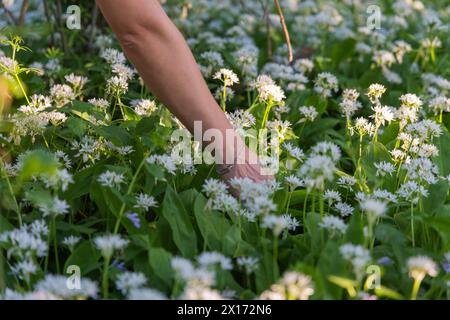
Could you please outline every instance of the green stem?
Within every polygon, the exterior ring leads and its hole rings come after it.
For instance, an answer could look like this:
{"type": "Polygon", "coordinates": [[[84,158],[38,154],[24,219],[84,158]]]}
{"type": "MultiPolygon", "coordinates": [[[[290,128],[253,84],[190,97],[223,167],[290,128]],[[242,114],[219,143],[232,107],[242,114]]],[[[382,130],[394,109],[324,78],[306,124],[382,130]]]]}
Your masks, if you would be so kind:
{"type": "Polygon", "coordinates": [[[422,281],[418,279],[414,279],[413,287],[412,289],[411,296],[411,300],[416,300],[418,292],[420,288],[421,282],[422,281]]]}
{"type": "Polygon", "coordinates": [[[56,268],[57,274],[60,274],[60,266],[58,252],[58,248],[56,235],[56,221],[54,216],[51,223],[52,224],[53,242],[55,258],[56,268]]]}
{"type": "MultiPolygon", "coordinates": [[[[130,195],[133,190],[135,184],[138,176],[143,167],[145,163],[147,158],[145,154],[144,157],[136,171],[133,177],[126,194],[126,197],[130,195]]],[[[116,234],[119,230],[119,229],[124,212],[126,208],[126,204],[125,200],[122,204],[116,224],[113,233],[116,234]]]]}
{"type": "Polygon", "coordinates": [[[412,246],[415,247],[415,239],[414,222],[414,206],[412,202],[411,203],[411,230],[412,242],[412,246]]]}
{"type": "Polygon", "coordinates": [[[109,295],[109,266],[111,257],[110,256],[104,258],[104,262],[102,276],[102,289],[103,299],[108,299],[109,295]]]}

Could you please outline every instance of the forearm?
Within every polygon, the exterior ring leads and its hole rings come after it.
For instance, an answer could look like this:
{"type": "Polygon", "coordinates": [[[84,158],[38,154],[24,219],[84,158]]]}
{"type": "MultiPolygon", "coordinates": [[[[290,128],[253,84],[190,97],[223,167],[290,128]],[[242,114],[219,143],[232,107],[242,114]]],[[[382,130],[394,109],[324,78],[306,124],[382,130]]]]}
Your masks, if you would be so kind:
{"type": "Polygon", "coordinates": [[[144,1],[140,0],[97,0],[100,9],[116,34],[126,55],[135,67],[153,94],[193,133],[194,121],[201,121],[203,131],[214,128],[223,131],[233,128],[212,96],[201,74],[193,56],[183,37],[167,16],[157,0],[144,1]]]}

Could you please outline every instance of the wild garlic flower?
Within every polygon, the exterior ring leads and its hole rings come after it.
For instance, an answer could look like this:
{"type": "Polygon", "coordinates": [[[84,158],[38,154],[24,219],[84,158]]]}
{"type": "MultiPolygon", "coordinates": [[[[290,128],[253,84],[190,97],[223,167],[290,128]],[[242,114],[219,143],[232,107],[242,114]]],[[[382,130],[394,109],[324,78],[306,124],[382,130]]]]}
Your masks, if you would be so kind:
{"type": "Polygon", "coordinates": [[[370,101],[374,104],[379,104],[379,100],[382,96],[385,93],[386,89],[383,85],[375,83],[376,84],[371,84],[368,89],[367,96],[368,96],[370,101]]]}
{"type": "Polygon", "coordinates": [[[214,74],[213,78],[222,81],[223,83],[226,87],[230,87],[234,85],[239,83],[239,79],[237,75],[231,70],[223,68],[214,74]]]}
{"type": "Polygon", "coordinates": [[[326,199],[327,201],[329,206],[336,202],[340,202],[342,201],[340,193],[338,191],[330,190],[325,190],[323,197],[325,201],[326,199]]]}
{"type": "Polygon", "coordinates": [[[179,278],[188,284],[203,286],[208,287],[214,285],[215,281],[215,273],[208,269],[202,267],[196,268],[190,260],[184,258],[178,257],[173,257],[171,261],[171,266],[174,271],[179,278]]]}
{"type": "Polygon", "coordinates": [[[299,59],[294,62],[293,66],[295,70],[301,73],[311,73],[314,68],[314,63],[309,59],[299,59]]]}
{"type": "Polygon", "coordinates": [[[206,268],[217,265],[223,270],[232,270],[233,268],[231,259],[218,252],[202,252],[197,258],[199,265],[206,268]]]}
{"type": "Polygon", "coordinates": [[[119,76],[114,76],[107,80],[106,90],[107,94],[111,95],[120,96],[124,94],[128,91],[128,83],[127,79],[119,76]]]}
{"type": "Polygon", "coordinates": [[[5,232],[0,235],[0,241],[7,249],[8,256],[13,256],[21,259],[25,257],[44,257],[47,255],[48,249],[46,237],[48,234],[48,228],[45,222],[40,220],[35,220],[31,225],[25,225],[20,228],[5,232]]]}
{"type": "Polygon", "coordinates": [[[357,181],[355,177],[346,175],[341,177],[340,177],[337,182],[338,185],[346,189],[351,190],[354,185],[355,185],[357,181]]]}
{"type": "Polygon", "coordinates": [[[395,166],[388,162],[383,161],[375,163],[374,164],[375,168],[377,169],[376,176],[384,177],[388,175],[391,176],[394,171],[395,173],[395,166]]]}
{"type": "Polygon", "coordinates": [[[62,107],[68,103],[75,99],[75,94],[73,90],[70,86],[63,84],[56,84],[51,87],[50,91],[50,95],[57,107],[62,107]]]}
{"type": "Polygon", "coordinates": [[[100,159],[100,154],[102,147],[103,149],[103,144],[98,140],[93,137],[89,136],[85,136],[79,141],[73,141],[71,149],[78,152],[75,155],[75,157],[81,157],[84,163],[90,161],[94,163],[100,159]]]}
{"type": "Polygon", "coordinates": [[[429,107],[433,112],[436,116],[443,112],[450,112],[450,98],[448,98],[444,96],[439,96],[432,98],[429,102],[429,107]]]}
{"type": "Polygon", "coordinates": [[[212,178],[206,180],[202,188],[203,192],[208,196],[206,197],[216,197],[220,195],[221,194],[228,193],[227,189],[228,189],[227,185],[223,182],[219,180],[212,178]]]}
{"type": "Polygon", "coordinates": [[[431,258],[424,256],[416,256],[410,257],[407,261],[407,265],[409,272],[409,276],[414,279],[418,281],[422,281],[425,277],[427,275],[431,277],[436,277],[439,271],[437,265],[431,258]]]}
{"type": "Polygon", "coordinates": [[[127,81],[132,80],[135,74],[135,70],[132,69],[125,65],[120,63],[116,63],[111,66],[112,70],[112,73],[116,75],[118,77],[127,81]]]}
{"type": "Polygon", "coordinates": [[[155,102],[151,100],[143,99],[138,99],[140,100],[135,100],[131,101],[131,104],[135,111],[139,116],[144,116],[148,117],[149,116],[157,110],[157,107],[155,102]]]}
{"type": "Polygon", "coordinates": [[[103,236],[97,236],[94,240],[96,247],[100,250],[104,258],[109,258],[113,255],[114,251],[123,249],[128,245],[129,241],[125,239],[124,239],[119,235],[107,235],[103,236]]]}
{"type": "Polygon", "coordinates": [[[53,218],[60,215],[64,215],[68,213],[70,208],[69,204],[64,200],[60,200],[58,197],[54,197],[51,203],[43,203],[39,204],[39,209],[43,214],[44,218],[45,217],[49,216],[53,218]]]}
{"type": "Polygon", "coordinates": [[[362,211],[366,213],[369,221],[371,223],[375,223],[376,219],[385,215],[387,211],[387,205],[385,202],[377,200],[369,199],[366,200],[360,203],[360,207],[362,211]]]}
{"type": "Polygon", "coordinates": [[[124,64],[126,61],[125,55],[121,52],[115,49],[111,48],[107,48],[101,51],[101,58],[105,59],[107,63],[112,64],[110,65],[117,64],[124,64]]]}
{"type": "MultiPolygon", "coordinates": [[[[265,215],[263,219],[261,226],[263,228],[272,229],[273,235],[277,237],[278,236],[280,235],[282,231],[286,230],[290,227],[295,229],[295,221],[293,226],[289,217],[283,216],[269,215],[265,215]]],[[[292,218],[290,219],[295,219],[296,218],[292,218]]]]}
{"type": "Polygon", "coordinates": [[[266,84],[258,88],[259,98],[260,102],[270,102],[279,103],[281,104],[286,97],[284,92],[281,87],[275,84],[266,84]]]}
{"type": "Polygon", "coordinates": [[[336,168],[335,163],[330,157],[322,155],[312,155],[307,158],[299,170],[299,176],[303,177],[308,190],[315,188],[321,190],[319,189],[324,189],[326,181],[333,181],[336,168]]]}
{"type": "Polygon", "coordinates": [[[84,87],[88,80],[88,78],[86,77],[76,75],[73,73],[70,74],[65,76],[65,79],[70,85],[71,83],[74,93],[77,93],[81,91],[84,87]]]}
{"type": "Polygon", "coordinates": [[[418,184],[417,182],[413,181],[408,181],[404,183],[403,183],[397,191],[397,195],[401,198],[405,199],[404,200],[412,202],[413,204],[417,204],[420,198],[423,198],[428,197],[428,192],[425,188],[424,186],[418,184]]]}
{"type": "Polygon", "coordinates": [[[319,226],[327,230],[332,233],[345,234],[345,233],[347,229],[347,225],[344,221],[344,220],[338,217],[333,216],[329,215],[331,216],[325,216],[319,224],[319,226]]]}
{"type": "Polygon", "coordinates": [[[355,124],[353,128],[351,129],[355,129],[360,136],[362,137],[366,135],[372,136],[375,132],[375,128],[374,124],[370,122],[366,119],[362,117],[358,117],[355,122],[355,124]]]}
{"type": "Polygon", "coordinates": [[[152,207],[158,207],[158,203],[153,196],[147,195],[149,194],[139,193],[135,198],[135,202],[137,203],[133,206],[136,208],[141,209],[145,211],[147,211],[152,207]]]}
{"type": "Polygon", "coordinates": [[[94,98],[88,100],[89,103],[98,108],[101,110],[106,111],[110,105],[108,101],[104,99],[94,98]]]}
{"type": "Polygon", "coordinates": [[[261,300],[308,300],[310,296],[314,295],[314,287],[312,281],[310,277],[298,272],[290,271],[284,274],[282,279],[278,283],[274,284],[267,290],[263,292],[259,298],[261,300]]]}
{"type": "Polygon", "coordinates": [[[296,146],[293,146],[292,143],[288,142],[286,142],[282,144],[284,148],[290,156],[301,162],[305,157],[305,155],[302,149],[296,146]]]}
{"type": "Polygon", "coordinates": [[[176,171],[177,171],[177,167],[172,157],[168,155],[152,155],[147,158],[147,163],[152,164],[157,164],[162,167],[169,173],[173,175],[175,175],[176,171]]]}
{"type": "Polygon", "coordinates": [[[330,73],[326,72],[323,72],[318,74],[316,79],[315,81],[314,90],[318,93],[325,97],[330,97],[334,93],[332,92],[337,92],[339,88],[338,83],[338,81],[336,77],[330,73]]]}
{"type": "Polygon", "coordinates": [[[349,243],[340,246],[339,250],[344,259],[348,261],[352,265],[354,274],[356,275],[357,279],[361,279],[364,274],[366,265],[371,261],[371,257],[369,251],[360,245],[356,245],[349,243]]]}
{"type": "Polygon", "coordinates": [[[354,208],[350,205],[346,203],[342,202],[339,202],[334,205],[334,209],[339,212],[339,214],[343,217],[349,216],[353,214],[354,210],[354,208]]]}
{"type": "Polygon", "coordinates": [[[118,290],[124,295],[125,295],[129,294],[132,290],[141,288],[142,287],[146,284],[148,280],[144,274],[140,272],[125,272],[118,275],[115,284],[118,290]]]}
{"type": "Polygon", "coordinates": [[[35,287],[35,292],[41,292],[49,294],[54,296],[60,299],[69,299],[92,298],[97,298],[98,294],[98,287],[97,283],[87,279],[83,278],[80,280],[80,284],[79,288],[70,288],[67,284],[68,280],[66,276],[52,275],[47,275],[44,279],[38,282],[35,287]]]}
{"type": "Polygon", "coordinates": [[[105,173],[100,174],[97,180],[102,186],[111,188],[118,187],[122,184],[125,183],[125,178],[123,174],[114,172],[107,170],[109,171],[103,172],[105,173]]]}
{"type": "Polygon", "coordinates": [[[338,162],[340,159],[342,154],[340,148],[335,144],[331,142],[325,141],[323,141],[318,143],[311,148],[311,156],[317,156],[321,155],[330,157],[333,161],[338,162]]]}
{"type": "Polygon", "coordinates": [[[306,122],[308,121],[313,122],[316,118],[318,116],[318,112],[317,112],[315,107],[311,106],[301,106],[303,107],[299,107],[301,118],[299,122],[306,122]]]}
{"type": "Polygon", "coordinates": [[[72,236],[65,237],[62,242],[65,246],[66,245],[72,252],[74,248],[82,239],[82,238],[78,236],[76,236],[70,235],[72,236]]]}
{"type": "Polygon", "coordinates": [[[375,124],[376,128],[377,128],[382,125],[384,126],[387,123],[385,122],[390,123],[394,120],[395,120],[395,112],[393,108],[389,106],[386,106],[376,105],[371,109],[374,111],[374,115],[369,116],[374,119],[375,124]]]}
{"type": "Polygon", "coordinates": [[[305,186],[304,185],[304,181],[294,175],[289,175],[291,176],[287,176],[285,179],[286,184],[289,186],[289,190],[292,191],[299,187],[305,186]]]}

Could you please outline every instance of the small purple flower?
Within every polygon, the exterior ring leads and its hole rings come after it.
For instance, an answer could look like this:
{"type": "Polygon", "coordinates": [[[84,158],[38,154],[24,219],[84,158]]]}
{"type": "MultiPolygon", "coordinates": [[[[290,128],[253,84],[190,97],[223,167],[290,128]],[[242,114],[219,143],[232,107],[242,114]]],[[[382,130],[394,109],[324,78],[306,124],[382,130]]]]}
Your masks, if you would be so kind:
{"type": "Polygon", "coordinates": [[[132,213],[130,212],[126,214],[126,215],[137,229],[140,229],[141,227],[141,221],[139,215],[136,213],[132,213]]]}
{"type": "Polygon", "coordinates": [[[378,261],[379,264],[385,266],[393,265],[392,264],[392,259],[388,258],[390,257],[385,256],[381,258],[378,261]]]}
{"type": "Polygon", "coordinates": [[[113,260],[112,265],[114,267],[122,271],[127,271],[126,266],[125,268],[125,263],[123,262],[121,262],[117,260],[113,260]]]}

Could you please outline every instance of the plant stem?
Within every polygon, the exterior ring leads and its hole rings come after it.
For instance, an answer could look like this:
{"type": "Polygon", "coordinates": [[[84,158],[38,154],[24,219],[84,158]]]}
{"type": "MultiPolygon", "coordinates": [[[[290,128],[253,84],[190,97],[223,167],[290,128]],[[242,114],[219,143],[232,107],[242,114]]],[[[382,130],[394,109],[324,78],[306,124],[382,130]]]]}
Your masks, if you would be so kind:
{"type": "Polygon", "coordinates": [[[279,15],[280,17],[280,22],[282,26],[284,34],[288,49],[288,62],[291,63],[292,63],[293,59],[293,53],[292,46],[288,29],[286,24],[284,15],[280,5],[279,0],[275,0],[275,4],[279,15]]]}
{"type": "Polygon", "coordinates": [[[411,204],[411,228],[412,242],[412,246],[415,247],[415,240],[414,223],[414,206],[412,201],[411,204]]]}
{"type": "Polygon", "coordinates": [[[273,272],[274,282],[278,277],[278,237],[276,236],[274,236],[273,245],[273,272]]]}
{"type": "MultiPolygon", "coordinates": [[[[127,191],[126,196],[130,195],[133,190],[135,184],[138,176],[144,165],[146,161],[147,157],[145,154],[144,157],[136,171],[134,175],[127,191]]],[[[126,203],[125,200],[122,204],[116,224],[113,233],[116,234],[119,230],[120,224],[126,207],[126,203]]]]}
{"type": "Polygon", "coordinates": [[[421,282],[422,281],[418,279],[414,279],[413,287],[412,289],[411,296],[411,300],[416,300],[418,292],[420,288],[421,282]]]}
{"type": "Polygon", "coordinates": [[[54,216],[51,223],[52,224],[53,242],[55,258],[56,268],[57,274],[60,274],[60,268],[58,252],[58,248],[56,234],[56,220],[54,216]]]}

